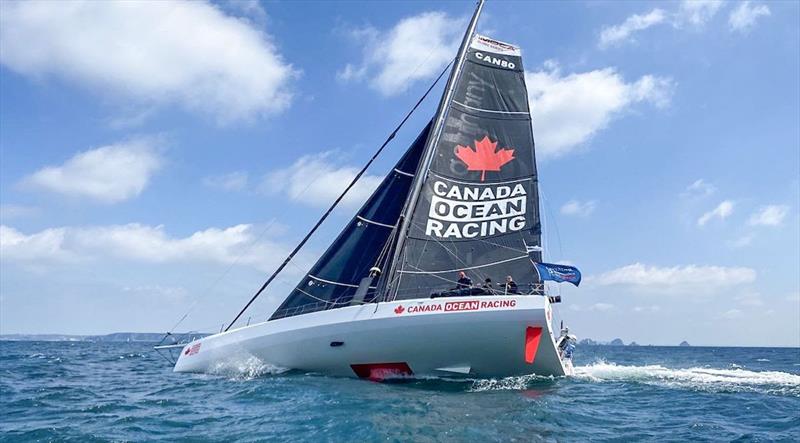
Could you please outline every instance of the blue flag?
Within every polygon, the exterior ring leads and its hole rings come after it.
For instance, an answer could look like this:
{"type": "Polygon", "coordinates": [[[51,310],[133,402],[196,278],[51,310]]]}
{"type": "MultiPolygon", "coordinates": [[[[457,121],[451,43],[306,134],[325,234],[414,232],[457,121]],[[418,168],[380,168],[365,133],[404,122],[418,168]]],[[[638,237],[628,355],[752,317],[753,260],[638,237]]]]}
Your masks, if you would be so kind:
{"type": "Polygon", "coordinates": [[[577,288],[581,280],[581,273],[576,267],[558,264],[542,263],[538,263],[534,262],[540,277],[542,281],[568,282],[574,284],[577,288]]]}

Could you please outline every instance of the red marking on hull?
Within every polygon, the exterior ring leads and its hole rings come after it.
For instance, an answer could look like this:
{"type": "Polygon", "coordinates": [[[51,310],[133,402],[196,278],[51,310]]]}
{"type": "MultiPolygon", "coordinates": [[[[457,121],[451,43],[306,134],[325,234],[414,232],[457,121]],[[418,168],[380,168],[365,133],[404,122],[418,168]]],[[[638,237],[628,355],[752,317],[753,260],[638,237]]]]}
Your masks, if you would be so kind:
{"type": "Polygon", "coordinates": [[[526,327],[525,346],[525,359],[526,363],[531,364],[534,362],[539,345],[540,340],[542,331],[542,327],[526,327]]]}
{"type": "Polygon", "coordinates": [[[355,373],[360,378],[365,378],[374,381],[382,381],[387,378],[393,378],[409,376],[413,374],[411,369],[406,362],[401,362],[397,363],[384,363],[362,364],[352,364],[351,367],[355,373]]]}

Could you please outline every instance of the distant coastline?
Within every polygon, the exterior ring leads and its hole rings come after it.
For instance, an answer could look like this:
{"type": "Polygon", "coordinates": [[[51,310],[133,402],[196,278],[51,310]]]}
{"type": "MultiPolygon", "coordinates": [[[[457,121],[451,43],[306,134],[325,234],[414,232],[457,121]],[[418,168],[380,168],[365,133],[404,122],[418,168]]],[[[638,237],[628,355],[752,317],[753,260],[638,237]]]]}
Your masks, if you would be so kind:
{"type": "MultiPolygon", "coordinates": [[[[146,333],[124,332],[119,332],[110,334],[96,335],[45,334],[8,334],[0,335],[0,341],[44,341],[61,342],[65,341],[70,342],[160,342],[165,337],[165,333],[146,333]]],[[[198,337],[206,336],[211,334],[196,332],[187,332],[185,333],[173,333],[172,336],[179,339],[183,338],[198,337]]]]}
{"type": "MultiPolygon", "coordinates": [[[[599,346],[657,346],[649,344],[645,345],[641,345],[634,341],[627,344],[622,340],[620,338],[616,338],[612,340],[607,342],[601,341],[596,341],[592,339],[587,338],[579,341],[578,345],[599,346]]],[[[680,344],[676,345],[656,345],[659,346],[675,346],[686,347],[691,346],[688,342],[684,340],[680,344]]]]}

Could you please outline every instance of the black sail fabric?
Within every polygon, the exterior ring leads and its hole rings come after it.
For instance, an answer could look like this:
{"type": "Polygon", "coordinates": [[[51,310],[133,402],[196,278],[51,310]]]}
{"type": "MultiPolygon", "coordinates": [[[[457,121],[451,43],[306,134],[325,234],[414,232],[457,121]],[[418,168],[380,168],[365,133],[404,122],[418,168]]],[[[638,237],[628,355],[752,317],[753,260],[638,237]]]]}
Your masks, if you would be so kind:
{"type": "MultiPolygon", "coordinates": [[[[397,222],[409,192],[430,128],[429,123],[423,130],[409,149],[344,229],[303,279],[270,318],[270,320],[344,306],[352,299],[361,279],[367,275],[370,268],[375,265],[397,222]]],[[[367,302],[374,297],[374,290],[366,298],[367,302]]]]}
{"type": "Polygon", "coordinates": [[[421,166],[423,183],[418,201],[412,212],[407,233],[390,286],[389,300],[425,297],[456,287],[457,273],[463,270],[473,282],[480,283],[489,278],[500,284],[510,274],[523,292],[529,292],[539,280],[530,259],[540,260],[541,231],[533,134],[520,52],[517,47],[475,34],[471,43],[464,66],[455,86],[455,93],[447,108],[445,122],[428,168],[421,166]]]}

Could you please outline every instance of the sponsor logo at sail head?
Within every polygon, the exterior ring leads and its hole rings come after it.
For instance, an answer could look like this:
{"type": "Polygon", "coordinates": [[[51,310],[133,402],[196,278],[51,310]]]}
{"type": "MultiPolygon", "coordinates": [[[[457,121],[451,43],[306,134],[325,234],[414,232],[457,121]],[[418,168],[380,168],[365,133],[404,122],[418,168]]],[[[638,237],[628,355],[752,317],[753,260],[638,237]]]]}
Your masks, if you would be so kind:
{"type": "Polygon", "coordinates": [[[482,35],[476,35],[475,38],[477,41],[483,44],[496,50],[503,51],[507,51],[511,52],[520,50],[517,46],[496,40],[486,36],[482,35]]]}
{"type": "MultiPolygon", "coordinates": [[[[431,184],[432,196],[425,228],[425,235],[445,239],[466,239],[490,236],[523,230],[526,225],[528,191],[522,181],[492,184],[452,182],[436,178],[431,184]]],[[[496,149],[498,143],[485,136],[481,141],[475,141],[475,150],[470,147],[456,146],[455,156],[467,165],[468,171],[480,171],[480,181],[485,181],[487,171],[500,171],[502,167],[514,159],[514,149],[496,149]]]]}
{"type": "Polygon", "coordinates": [[[504,58],[495,56],[491,54],[485,54],[481,52],[475,52],[475,57],[479,60],[502,68],[511,69],[515,69],[517,64],[504,58]]]}

